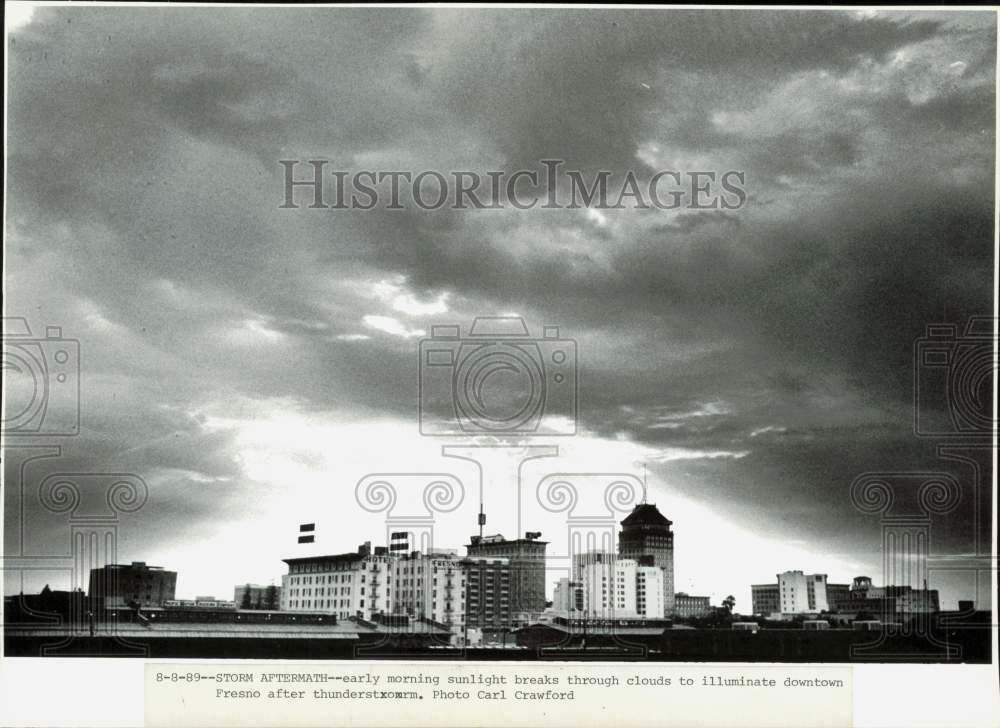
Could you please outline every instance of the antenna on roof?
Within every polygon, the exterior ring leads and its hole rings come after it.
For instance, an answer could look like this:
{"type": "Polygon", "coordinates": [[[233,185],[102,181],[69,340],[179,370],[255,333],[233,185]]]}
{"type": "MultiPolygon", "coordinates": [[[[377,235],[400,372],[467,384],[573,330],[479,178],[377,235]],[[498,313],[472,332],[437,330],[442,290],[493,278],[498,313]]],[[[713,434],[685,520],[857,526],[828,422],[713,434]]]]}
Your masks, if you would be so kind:
{"type": "Polygon", "coordinates": [[[647,467],[645,461],[643,464],[643,488],[642,499],[641,504],[645,505],[647,502],[647,495],[648,491],[647,486],[647,467]]]}

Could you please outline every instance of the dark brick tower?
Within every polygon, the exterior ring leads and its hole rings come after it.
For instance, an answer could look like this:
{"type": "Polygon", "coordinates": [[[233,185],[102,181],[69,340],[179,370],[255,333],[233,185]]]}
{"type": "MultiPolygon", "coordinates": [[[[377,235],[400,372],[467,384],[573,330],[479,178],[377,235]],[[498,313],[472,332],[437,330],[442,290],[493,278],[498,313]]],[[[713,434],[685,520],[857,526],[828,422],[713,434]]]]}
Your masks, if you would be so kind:
{"type": "Polygon", "coordinates": [[[643,557],[651,557],[653,565],[663,570],[665,616],[671,615],[674,610],[674,578],[673,555],[674,551],[673,536],[671,529],[672,522],[662,515],[654,504],[643,503],[636,506],[633,510],[621,523],[622,529],[619,535],[619,553],[621,557],[639,560],[643,557]]]}

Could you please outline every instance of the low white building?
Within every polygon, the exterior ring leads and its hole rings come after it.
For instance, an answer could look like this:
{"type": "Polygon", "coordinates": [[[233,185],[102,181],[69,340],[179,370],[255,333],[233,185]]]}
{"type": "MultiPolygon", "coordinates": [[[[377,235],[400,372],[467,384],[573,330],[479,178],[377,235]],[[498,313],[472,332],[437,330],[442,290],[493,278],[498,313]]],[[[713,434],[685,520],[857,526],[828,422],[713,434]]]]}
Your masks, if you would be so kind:
{"type": "Polygon", "coordinates": [[[365,542],[356,552],[343,554],[314,556],[284,559],[290,571],[282,577],[281,610],[289,611],[328,612],[340,618],[357,617],[369,619],[375,614],[391,612],[392,584],[391,561],[385,548],[377,548],[372,552],[370,542],[365,542]]]}
{"type": "Polygon", "coordinates": [[[829,610],[827,598],[827,576],[823,574],[807,574],[797,571],[787,571],[777,575],[778,583],[778,593],[781,613],[790,615],[816,613],[829,610]]]}
{"type": "Polygon", "coordinates": [[[662,618],[664,611],[664,574],[662,568],[650,565],[640,565],[638,560],[607,552],[589,551],[574,557],[574,581],[562,580],[557,584],[558,600],[554,600],[553,606],[557,608],[564,607],[571,602],[577,611],[582,611],[585,617],[593,619],[662,618]]]}
{"type": "MultiPolygon", "coordinates": [[[[324,612],[335,614],[339,619],[358,618],[370,621],[378,615],[405,615],[413,619],[426,619],[451,626],[454,632],[465,628],[468,569],[476,567],[480,581],[497,570],[507,570],[503,587],[509,591],[509,563],[507,559],[484,559],[459,557],[456,550],[439,550],[425,554],[418,551],[403,553],[379,546],[373,550],[367,541],[356,552],[284,559],[290,571],[282,577],[281,609],[285,611],[324,612]]],[[[509,618],[509,596],[499,586],[494,590],[491,581],[488,589],[482,587],[482,608],[491,614],[502,607],[509,618]]]]}

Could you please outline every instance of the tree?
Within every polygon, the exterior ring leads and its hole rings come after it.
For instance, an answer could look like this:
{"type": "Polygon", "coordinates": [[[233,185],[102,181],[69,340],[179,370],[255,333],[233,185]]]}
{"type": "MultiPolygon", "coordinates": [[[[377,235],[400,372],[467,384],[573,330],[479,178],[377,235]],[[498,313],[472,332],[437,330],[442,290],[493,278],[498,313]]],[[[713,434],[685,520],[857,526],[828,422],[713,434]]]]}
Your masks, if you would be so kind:
{"type": "Polygon", "coordinates": [[[251,587],[249,583],[245,585],[240,605],[240,609],[252,609],[251,598],[251,587]]]}
{"type": "Polygon", "coordinates": [[[279,608],[278,599],[278,591],[275,585],[272,584],[267,587],[265,594],[265,605],[267,610],[276,610],[279,608]]]}
{"type": "Polygon", "coordinates": [[[723,600],[722,605],[728,614],[732,614],[733,610],[735,606],[735,599],[733,595],[729,595],[723,600]]]}

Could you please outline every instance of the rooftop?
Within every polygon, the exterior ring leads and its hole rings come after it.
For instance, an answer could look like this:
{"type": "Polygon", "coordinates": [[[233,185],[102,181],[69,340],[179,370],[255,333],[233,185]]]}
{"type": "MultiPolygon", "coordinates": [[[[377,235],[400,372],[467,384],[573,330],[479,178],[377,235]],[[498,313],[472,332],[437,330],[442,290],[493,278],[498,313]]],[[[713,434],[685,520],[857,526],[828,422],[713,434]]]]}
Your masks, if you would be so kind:
{"type": "Polygon", "coordinates": [[[470,537],[470,543],[466,546],[484,546],[499,545],[522,544],[533,544],[546,545],[550,542],[540,540],[541,532],[526,532],[525,538],[509,539],[504,538],[501,534],[494,534],[481,537],[474,535],[470,537]]]}
{"type": "Polygon", "coordinates": [[[326,561],[352,562],[361,560],[372,555],[371,542],[366,542],[359,545],[358,550],[351,552],[338,554],[296,557],[288,558],[283,560],[286,564],[309,563],[318,563],[326,561]]]}
{"type": "Polygon", "coordinates": [[[635,506],[631,513],[623,520],[621,521],[621,525],[625,527],[634,526],[664,526],[669,527],[673,523],[659,512],[655,504],[642,503],[635,506]]]}
{"type": "Polygon", "coordinates": [[[355,552],[348,552],[348,553],[299,557],[287,558],[282,560],[285,564],[302,563],[316,563],[328,561],[356,561],[366,558],[366,554],[355,552]]]}
{"type": "MultiPolygon", "coordinates": [[[[162,570],[165,568],[161,566],[148,565],[146,562],[140,561],[134,561],[129,564],[107,564],[102,568],[109,569],[127,569],[136,568],[152,570],[162,570]]],[[[96,568],[91,571],[99,571],[101,568],[96,568]]]]}

